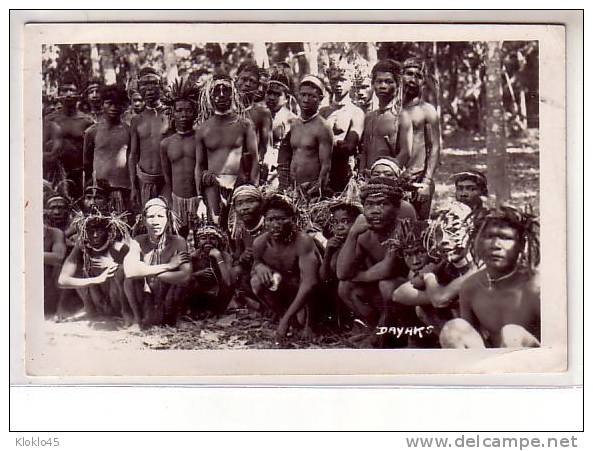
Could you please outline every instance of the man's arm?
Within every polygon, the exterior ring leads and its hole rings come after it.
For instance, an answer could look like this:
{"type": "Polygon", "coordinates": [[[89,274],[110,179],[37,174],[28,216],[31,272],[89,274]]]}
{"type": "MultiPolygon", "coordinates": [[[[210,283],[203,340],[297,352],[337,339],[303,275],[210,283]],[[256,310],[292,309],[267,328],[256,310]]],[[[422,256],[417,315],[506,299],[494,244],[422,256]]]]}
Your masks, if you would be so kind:
{"type": "Polygon", "coordinates": [[[142,261],[141,258],[140,246],[136,240],[131,240],[129,247],[129,250],[124,259],[123,264],[124,274],[126,278],[132,279],[159,275],[165,272],[175,270],[179,265],[175,264],[180,262],[175,255],[171,262],[158,265],[150,265],[142,261]]]}
{"type": "Polygon", "coordinates": [[[327,123],[323,122],[323,126],[321,128],[321,132],[318,137],[319,153],[319,158],[321,166],[318,181],[319,187],[322,189],[326,188],[329,182],[329,178],[331,166],[332,151],[333,143],[333,132],[327,123]]]}
{"type": "MultiPolygon", "coordinates": [[[[189,258],[176,268],[160,274],[157,276],[159,280],[174,285],[184,285],[188,283],[191,278],[192,271],[191,262],[189,262],[189,258]]],[[[176,256],[183,253],[187,254],[187,245],[184,239],[179,237],[175,242],[175,246],[176,256]]]]}
{"type": "Polygon", "coordinates": [[[256,186],[259,186],[259,171],[258,142],[257,137],[253,123],[251,121],[247,121],[245,132],[245,150],[242,157],[243,158],[247,157],[245,168],[246,174],[249,178],[250,183],[256,186]]]}
{"type": "Polygon", "coordinates": [[[315,252],[315,245],[312,238],[302,235],[297,238],[297,254],[299,259],[300,279],[299,288],[296,295],[280,322],[288,324],[289,319],[302,308],[312,290],[318,282],[319,260],[315,252]]]}
{"type": "Polygon", "coordinates": [[[357,264],[361,252],[359,248],[358,241],[359,237],[368,229],[368,223],[361,213],[350,230],[338,256],[336,270],[338,279],[342,281],[351,279],[356,276],[358,268],[357,264]]]}
{"type": "Polygon", "coordinates": [[[207,167],[207,158],[205,146],[203,144],[203,134],[202,127],[199,127],[195,135],[195,159],[196,161],[194,173],[195,183],[197,196],[201,197],[202,178],[203,172],[207,167]]]}
{"type": "Polygon", "coordinates": [[[133,201],[138,201],[137,197],[138,186],[137,181],[136,168],[139,158],[139,139],[137,131],[137,124],[138,120],[137,117],[134,117],[131,122],[130,131],[130,151],[128,163],[128,169],[130,180],[131,192],[133,201]]]}
{"type": "Polygon", "coordinates": [[[426,285],[426,293],[431,302],[434,307],[440,307],[444,306],[457,297],[464,282],[470,277],[477,272],[477,268],[473,268],[463,275],[455,279],[445,286],[439,284],[434,273],[429,273],[424,276],[424,280],[426,285]]]}
{"type": "Polygon", "coordinates": [[[424,108],[425,112],[425,141],[427,146],[430,146],[430,155],[427,161],[426,172],[424,176],[424,181],[428,183],[433,180],[434,173],[439,163],[440,159],[441,146],[440,143],[440,121],[437,112],[433,106],[429,104],[425,104],[424,108]]]}
{"type": "Polygon", "coordinates": [[[394,273],[397,266],[397,258],[396,253],[388,252],[384,259],[372,266],[366,270],[360,272],[350,279],[355,282],[376,282],[392,278],[396,275],[394,273]]]}
{"type": "Polygon", "coordinates": [[[479,321],[473,310],[472,301],[473,303],[473,288],[474,284],[478,283],[477,278],[480,275],[475,275],[462,285],[459,294],[460,317],[470,323],[474,327],[478,330],[480,325],[479,321]]]}
{"type": "Polygon", "coordinates": [[[288,189],[291,185],[291,181],[290,168],[292,160],[292,148],[290,144],[291,136],[291,131],[289,131],[282,140],[279,147],[277,173],[278,171],[279,189],[284,190],[288,189]]]}
{"type": "Polygon", "coordinates": [[[77,267],[80,262],[81,264],[81,251],[76,245],[64,262],[62,269],[58,278],[58,287],[64,289],[70,289],[81,288],[101,284],[114,275],[118,265],[115,265],[110,268],[105,269],[100,275],[95,277],[81,278],[75,277],[77,267]]]}
{"type": "Polygon", "coordinates": [[[258,123],[258,160],[255,160],[259,163],[263,162],[268,146],[271,142],[272,117],[270,111],[266,108],[261,107],[260,110],[260,115],[258,123]]]}
{"type": "Polygon", "coordinates": [[[163,174],[165,181],[165,186],[162,194],[166,197],[169,202],[171,202],[172,184],[172,179],[171,166],[169,158],[167,152],[168,142],[168,138],[164,138],[160,143],[160,153],[161,165],[163,174]]]}
{"type": "Polygon", "coordinates": [[[370,113],[364,116],[364,125],[363,130],[361,135],[358,158],[358,169],[360,173],[367,168],[367,151],[365,143],[366,139],[365,135],[371,132],[368,125],[370,120],[369,117],[370,113]]]}
{"type": "Polygon", "coordinates": [[[49,141],[50,145],[44,145],[43,152],[43,160],[49,162],[53,162],[57,160],[60,156],[62,148],[62,134],[61,127],[57,123],[47,120],[43,122],[44,133],[47,129],[49,134],[50,139],[49,141]]]}
{"type": "Polygon", "coordinates": [[[48,252],[44,252],[44,264],[52,266],[60,266],[63,262],[66,251],[66,246],[63,232],[58,229],[50,229],[50,233],[52,233],[52,249],[48,252]]]}
{"type": "Polygon", "coordinates": [[[359,142],[363,132],[364,126],[364,112],[357,107],[351,111],[353,111],[348,133],[346,135],[341,145],[334,147],[333,152],[337,151],[348,156],[355,155],[358,147],[359,142]]]}
{"type": "Polygon", "coordinates": [[[85,174],[85,178],[87,183],[92,177],[93,168],[94,152],[95,139],[97,126],[93,125],[86,130],[83,135],[83,169],[85,174]]]}
{"type": "Polygon", "coordinates": [[[403,109],[400,114],[398,133],[398,142],[399,152],[395,155],[394,155],[396,162],[400,168],[405,168],[410,157],[413,146],[413,124],[410,116],[408,112],[403,109]]]}

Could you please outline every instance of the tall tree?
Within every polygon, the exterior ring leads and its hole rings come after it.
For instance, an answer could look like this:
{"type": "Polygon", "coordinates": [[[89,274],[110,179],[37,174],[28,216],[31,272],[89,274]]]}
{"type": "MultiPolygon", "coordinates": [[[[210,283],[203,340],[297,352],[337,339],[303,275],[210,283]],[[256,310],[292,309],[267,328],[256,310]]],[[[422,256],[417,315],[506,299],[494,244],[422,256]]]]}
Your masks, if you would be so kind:
{"type": "Polygon", "coordinates": [[[491,41],[487,44],[486,63],[486,137],[489,192],[496,196],[496,200],[499,205],[510,198],[510,186],[507,170],[507,161],[505,127],[504,109],[502,99],[502,76],[501,53],[501,41],[491,41]]]}

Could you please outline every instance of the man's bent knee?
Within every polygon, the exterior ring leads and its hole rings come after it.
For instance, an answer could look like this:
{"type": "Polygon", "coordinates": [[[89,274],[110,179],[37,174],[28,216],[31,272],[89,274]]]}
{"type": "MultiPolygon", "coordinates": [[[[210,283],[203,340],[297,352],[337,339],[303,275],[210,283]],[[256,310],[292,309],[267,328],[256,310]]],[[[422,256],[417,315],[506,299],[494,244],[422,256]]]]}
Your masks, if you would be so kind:
{"type": "Polygon", "coordinates": [[[501,340],[500,345],[501,347],[510,348],[539,347],[540,343],[535,336],[534,336],[523,327],[515,324],[506,324],[501,330],[501,340]]]}
{"type": "Polygon", "coordinates": [[[446,348],[467,349],[465,348],[482,349],[486,347],[481,336],[469,322],[461,318],[456,318],[447,322],[443,327],[439,336],[439,341],[442,348],[446,348]]]}

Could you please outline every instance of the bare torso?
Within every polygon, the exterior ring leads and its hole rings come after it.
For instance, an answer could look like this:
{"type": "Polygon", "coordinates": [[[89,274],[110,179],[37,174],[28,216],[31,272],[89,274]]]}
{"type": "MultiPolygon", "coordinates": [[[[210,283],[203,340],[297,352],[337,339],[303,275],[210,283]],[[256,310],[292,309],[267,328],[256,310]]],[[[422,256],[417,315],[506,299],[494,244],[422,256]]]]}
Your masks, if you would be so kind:
{"type": "Polygon", "coordinates": [[[376,110],[369,113],[365,116],[363,140],[362,144],[366,157],[366,167],[360,169],[369,169],[378,158],[385,156],[390,156],[394,157],[398,154],[395,150],[396,146],[398,127],[398,117],[389,109],[383,110],[376,110]]]}
{"type": "Polygon", "coordinates": [[[102,121],[94,126],[96,130],[94,134],[94,146],[93,169],[96,179],[103,179],[108,181],[111,187],[124,188],[130,189],[130,182],[127,166],[129,151],[130,137],[129,126],[122,124],[110,127],[102,121]]]}
{"type": "Polygon", "coordinates": [[[169,121],[166,115],[162,113],[147,109],[132,119],[132,132],[137,134],[138,142],[138,163],[141,169],[147,173],[155,175],[162,174],[160,155],[160,143],[162,139],[167,133],[169,129],[169,121]]]}
{"type": "Polygon", "coordinates": [[[324,139],[325,134],[324,129],[329,127],[324,119],[319,115],[312,120],[304,122],[299,117],[291,122],[291,130],[290,143],[292,150],[292,158],[290,170],[291,178],[299,185],[306,182],[314,182],[318,180],[322,165],[319,153],[319,145],[320,139],[324,139]]]}
{"type": "MultiPolygon", "coordinates": [[[[436,111],[432,105],[423,101],[421,101],[413,105],[405,108],[405,111],[409,113],[413,126],[413,145],[409,161],[407,165],[410,172],[414,173],[415,172],[423,171],[425,165],[426,155],[426,144],[425,127],[430,118],[436,117],[436,111]]],[[[436,133],[435,129],[432,133],[436,133]]]]}
{"type": "Polygon", "coordinates": [[[83,140],[85,130],[93,124],[93,120],[88,116],[80,112],[76,112],[72,117],[60,112],[53,115],[48,116],[48,119],[58,124],[61,130],[62,138],[62,146],[61,151],[63,164],[66,170],[73,169],[81,169],[83,165],[83,140]]]}
{"type": "Polygon", "coordinates": [[[503,326],[510,324],[515,324],[523,327],[536,337],[540,337],[540,295],[538,277],[530,275],[526,272],[520,271],[516,273],[510,278],[496,282],[491,289],[484,269],[469,278],[465,283],[460,294],[463,316],[465,311],[470,311],[473,318],[463,318],[471,321],[492,345],[498,346],[500,341],[500,332],[503,326]]]}
{"type": "Polygon", "coordinates": [[[177,133],[168,137],[163,140],[163,144],[165,147],[166,155],[170,165],[172,190],[175,195],[186,198],[190,198],[196,196],[196,190],[194,180],[194,173],[196,161],[195,158],[195,138],[193,133],[185,135],[181,135],[177,133]]]}

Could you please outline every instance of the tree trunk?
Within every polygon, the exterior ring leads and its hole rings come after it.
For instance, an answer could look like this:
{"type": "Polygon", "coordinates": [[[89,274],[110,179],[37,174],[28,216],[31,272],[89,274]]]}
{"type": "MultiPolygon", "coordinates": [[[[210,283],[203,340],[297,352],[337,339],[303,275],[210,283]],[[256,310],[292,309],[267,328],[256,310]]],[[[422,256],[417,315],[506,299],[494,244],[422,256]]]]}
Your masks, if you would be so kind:
{"type": "Polygon", "coordinates": [[[266,42],[261,41],[253,43],[253,52],[255,61],[259,68],[269,68],[270,66],[269,59],[265,43],[266,42]]]}
{"type": "Polygon", "coordinates": [[[318,59],[319,43],[315,42],[307,42],[309,43],[304,43],[304,47],[305,57],[307,61],[308,69],[309,74],[318,75],[318,59]]]}
{"type": "Polygon", "coordinates": [[[114,64],[114,58],[111,46],[111,44],[100,44],[99,51],[101,64],[103,71],[103,80],[106,85],[111,85],[116,83],[116,74],[114,64]]]}
{"type": "Polygon", "coordinates": [[[166,74],[167,84],[170,85],[178,78],[178,73],[176,60],[176,56],[173,44],[164,44],[163,46],[164,60],[166,68],[166,74]]]}
{"type": "Polygon", "coordinates": [[[509,180],[506,165],[507,161],[504,112],[502,98],[501,42],[492,42],[487,42],[486,69],[486,101],[485,105],[486,111],[486,143],[488,156],[487,160],[489,192],[495,195],[497,206],[509,200],[510,196],[509,180]]]}

